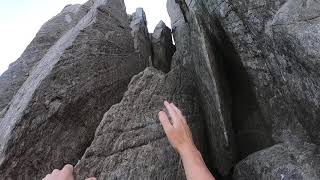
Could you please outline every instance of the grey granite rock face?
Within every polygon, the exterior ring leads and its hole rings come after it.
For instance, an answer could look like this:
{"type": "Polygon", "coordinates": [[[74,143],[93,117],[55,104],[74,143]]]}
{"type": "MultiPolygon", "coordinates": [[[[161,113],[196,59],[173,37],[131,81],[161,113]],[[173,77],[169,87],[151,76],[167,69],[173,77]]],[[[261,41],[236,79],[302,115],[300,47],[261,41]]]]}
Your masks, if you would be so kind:
{"type": "Polygon", "coordinates": [[[212,168],[224,175],[226,175],[230,172],[232,165],[236,158],[236,152],[232,133],[231,120],[230,91],[229,93],[228,85],[225,80],[226,78],[221,72],[220,65],[218,64],[221,58],[215,55],[216,49],[211,43],[204,24],[200,21],[197,15],[193,14],[186,6],[185,1],[180,1],[177,4],[175,0],[169,0],[167,4],[169,14],[171,18],[173,33],[177,49],[177,50],[173,57],[172,68],[178,65],[182,65],[191,70],[196,78],[197,88],[200,94],[200,101],[206,122],[206,130],[208,133],[208,137],[209,151],[211,155],[210,159],[212,164],[212,168]]]}
{"type": "Polygon", "coordinates": [[[143,9],[141,8],[137,8],[135,13],[132,14],[130,19],[131,19],[130,27],[132,28],[132,35],[134,38],[134,46],[137,52],[140,52],[141,56],[142,54],[141,58],[143,59],[150,64],[151,66],[150,61],[152,57],[152,47],[147,26],[147,22],[146,15],[143,9]]]}
{"type": "Polygon", "coordinates": [[[303,0],[304,1],[289,0],[287,1],[258,1],[243,3],[245,1],[230,2],[232,1],[204,1],[205,6],[209,8],[208,12],[213,12],[221,24],[240,58],[240,62],[244,67],[250,78],[263,115],[264,117],[272,127],[272,135],[275,141],[286,142],[309,141],[319,144],[319,98],[319,72],[318,74],[319,62],[315,59],[319,59],[319,52],[314,50],[319,47],[319,32],[315,29],[319,29],[319,2],[303,0]]]}
{"type": "Polygon", "coordinates": [[[290,180],[316,180],[320,179],[320,148],[313,144],[304,143],[306,144],[295,146],[288,144],[278,144],[264,150],[255,153],[249,156],[240,162],[235,168],[234,177],[233,175],[234,180],[269,180],[273,179],[290,180]]]}
{"type": "Polygon", "coordinates": [[[238,161],[250,154],[279,142],[294,144],[304,142],[319,144],[320,115],[319,110],[319,54],[317,50],[319,46],[319,21],[319,2],[303,0],[256,1],[210,0],[168,0],[168,11],[172,21],[172,25],[177,49],[173,64],[182,64],[186,66],[193,67],[197,75],[202,101],[209,131],[216,131],[210,135],[209,140],[213,145],[211,149],[213,156],[218,156],[221,160],[213,157],[213,166],[218,169],[217,173],[227,176],[233,163],[238,161]]]}
{"type": "Polygon", "coordinates": [[[284,179],[319,179],[320,173],[320,130],[319,89],[320,3],[315,0],[168,0],[167,6],[171,20],[176,49],[172,42],[170,29],[160,21],[153,34],[149,34],[145,12],[139,7],[131,17],[126,14],[124,0],[91,0],[83,5],[70,5],[44,25],[22,55],[0,78],[0,179],[38,179],[67,163],[76,164],[76,174],[80,179],[94,175],[100,179],[185,179],[180,159],[169,144],[158,121],[157,113],[162,109],[164,100],[171,100],[181,107],[189,122],[197,145],[202,152],[209,168],[218,179],[284,179]],[[144,68],[153,64],[155,68],[144,68]]]}
{"type": "Polygon", "coordinates": [[[152,34],[152,45],[153,59],[152,57],[153,64],[152,62],[153,66],[154,67],[165,72],[169,72],[170,70],[171,65],[172,57],[175,51],[175,47],[173,44],[172,40],[171,29],[167,27],[165,23],[162,21],[160,21],[152,34]]]}
{"type": "Polygon", "coordinates": [[[24,82],[29,76],[31,71],[35,64],[39,62],[53,44],[57,42],[66,32],[75,26],[84,15],[88,12],[90,7],[90,2],[84,5],[75,5],[67,6],[57,15],[44,24],[39,31],[36,36],[28,46],[19,59],[10,65],[9,69],[0,76],[0,97],[0,111],[4,109],[8,104],[12,98],[19,89],[24,82]]]}
{"type": "Polygon", "coordinates": [[[48,50],[32,69],[27,78],[10,102],[7,109],[1,112],[2,116],[0,120],[0,179],[39,179],[56,168],[60,168],[66,163],[75,164],[81,157],[87,147],[91,143],[96,128],[99,124],[105,112],[114,104],[120,101],[132,76],[143,70],[147,65],[134,48],[134,42],[129,25],[129,21],[123,1],[115,0],[98,0],[93,2],[87,13],[71,28],[64,33],[48,50]]]}
{"type": "MultiPolygon", "coordinates": [[[[187,118],[192,130],[195,141],[200,149],[205,150],[204,133],[204,125],[198,102],[197,92],[194,85],[192,74],[183,68],[175,68],[166,75],[159,71],[153,68],[147,68],[145,71],[135,76],[132,80],[124,97],[120,103],[115,105],[106,113],[97,130],[93,141],[76,167],[76,171],[80,179],[87,177],[95,176],[99,179],[185,179],[181,161],[168,142],[158,119],[158,112],[163,109],[163,100],[171,100],[177,104],[182,110],[187,118]]],[[[207,153],[203,152],[204,156],[207,153]]]]}

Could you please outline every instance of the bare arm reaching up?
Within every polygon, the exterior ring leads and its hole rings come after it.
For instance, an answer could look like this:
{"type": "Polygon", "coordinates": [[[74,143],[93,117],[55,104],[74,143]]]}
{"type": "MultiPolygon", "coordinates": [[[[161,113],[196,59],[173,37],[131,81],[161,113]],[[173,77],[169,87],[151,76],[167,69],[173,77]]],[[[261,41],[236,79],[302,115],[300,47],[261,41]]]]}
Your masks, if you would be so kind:
{"type": "Polygon", "coordinates": [[[173,103],[169,103],[165,100],[164,104],[172,120],[172,125],[170,122],[168,117],[166,113],[162,111],[159,112],[159,118],[165,132],[170,143],[176,150],[179,154],[182,160],[186,175],[188,180],[215,180],[215,179],[206,166],[201,154],[197,149],[193,141],[191,132],[185,119],[181,112],[173,103]]]}

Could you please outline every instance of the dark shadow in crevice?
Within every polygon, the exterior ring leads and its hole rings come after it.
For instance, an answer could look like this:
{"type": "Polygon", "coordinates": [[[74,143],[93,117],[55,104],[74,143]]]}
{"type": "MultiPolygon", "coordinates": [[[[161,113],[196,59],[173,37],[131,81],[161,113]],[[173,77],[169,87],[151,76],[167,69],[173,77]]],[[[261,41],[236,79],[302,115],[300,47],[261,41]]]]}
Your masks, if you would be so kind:
{"type": "Polygon", "coordinates": [[[189,13],[189,9],[187,4],[186,4],[185,0],[175,0],[175,1],[179,6],[184,18],[185,22],[188,23],[188,18],[187,14],[189,13]]]}
{"type": "MultiPolygon", "coordinates": [[[[202,152],[201,152],[203,156],[204,161],[210,172],[214,172],[215,178],[220,179],[222,178],[222,176],[219,172],[219,170],[215,168],[213,162],[210,160],[213,159],[212,154],[211,152],[210,154],[210,148],[209,141],[210,143],[209,137],[208,130],[207,128],[203,128],[204,132],[203,133],[203,138],[204,136],[203,143],[204,141],[202,152]]],[[[200,108],[200,114],[202,115],[201,119],[203,120],[203,125],[206,125],[205,116],[204,118],[205,111],[201,105],[200,108]]],[[[198,94],[200,95],[199,91],[198,94]]],[[[199,99],[201,98],[199,97],[198,97],[199,99]]],[[[195,73],[194,71],[193,73],[195,73]]]]}
{"type": "MultiPolygon", "coordinates": [[[[253,83],[239,56],[230,40],[219,21],[218,18],[214,17],[207,12],[207,16],[201,16],[201,23],[205,25],[204,29],[213,51],[215,62],[218,71],[220,83],[222,84],[222,90],[227,91],[231,97],[231,114],[232,126],[237,154],[236,163],[250,154],[273,145],[271,125],[267,123],[262,114],[256,96],[253,83]]],[[[206,8],[201,8],[203,9],[202,13],[206,13],[206,8]]]]}

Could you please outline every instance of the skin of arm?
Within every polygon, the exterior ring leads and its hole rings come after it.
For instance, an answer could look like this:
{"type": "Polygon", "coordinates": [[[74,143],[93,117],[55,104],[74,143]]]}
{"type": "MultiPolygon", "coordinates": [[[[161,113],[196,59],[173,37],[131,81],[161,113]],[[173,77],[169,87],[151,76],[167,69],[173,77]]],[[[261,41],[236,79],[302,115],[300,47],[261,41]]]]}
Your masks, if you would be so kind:
{"type": "Polygon", "coordinates": [[[215,179],[206,166],[201,154],[195,146],[193,141],[192,134],[185,118],[182,113],[173,103],[169,103],[165,100],[164,104],[170,117],[171,117],[172,123],[170,122],[167,114],[163,111],[159,111],[159,119],[162,125],[168,139],[173,148],[178,152],[182,160],[186,175],[188,180],[215,180],[215,179]]]}

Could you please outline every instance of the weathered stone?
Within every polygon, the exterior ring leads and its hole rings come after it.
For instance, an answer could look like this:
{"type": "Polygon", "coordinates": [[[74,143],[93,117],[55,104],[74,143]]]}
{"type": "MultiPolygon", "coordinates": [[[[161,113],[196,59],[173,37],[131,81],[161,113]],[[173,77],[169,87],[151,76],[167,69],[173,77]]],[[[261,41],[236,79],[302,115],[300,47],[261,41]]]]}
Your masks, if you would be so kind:
{"type": "Polygon", "coordinates": [[[153,57],[152,59],[153,63],[153,67],[154,67],[165,72],[169,72],[170,70],[172,57],[175,51],[175,46],[173,45],[171,32],[170,28],[167,27],[163,21],[160,21],[152,34],[152,47],[153,57]]]}
{"type": "Polygon", "coordinates": [[[191,126],[196,143],[203,153],[210,169],[217,179],[230,179],[233,173],[234,179],[319,179],[320,112],[319,108],[320,94],[319,63],[320,51],[320,3],[315,0],[237,0],[168,0],[168,9],[172,22],[172,29],[177,49],[172,58],[174,50],[170,29],[160,22],[152,35],[148,33],[146,15],[140,7],[131,17],[126,14],[123,0],[91,0],[83,5],[66,6],[63,11],[45,24],[23,54],[0,78],[0,179],[39,179],[56,168],[60,168],[66,163],[77,164],[76,169],[79,178],[95,176],[101,179],[185,179],[179,158],[169,144],[158,121],[157,113],[163,108],[163,100],[172,100],[182,108],[191,126]],[[148,64],[160,69],[148,68],[142,72],[148,64]]]}
{"type": "Polygon", "coordinates": [[[43,25],[39,31],[36,36],[28,46],[19,59],[10,65],[9,69],[0,76],[0,111],[4,109],[8,104],[12,98],[17,92],[28,77],[29,77],[30,73],[29,73],[36,63],[38,63],[47,52],[51,46],[55,44],[66,32],[75,26],[84,15],[88,12],[91,5],[89,2],[84,5],[70,5],[65,7],[58,15],[51,19],[43,25]]]}
{"type": "Polygon", "coordinates": [[[95,130],[99,124],[104,113],[114,104],[120,101],[132,76],[143,70],[146,66],[145,60],[138,58],[142,56],[134,50],[134,43],[128,17],[122,0],[96,0],[92,5],[90,9],[74,27],[64,33],[48,50],[32,69],[28,77],[12,99],[0,120],[0,179],[39,179],[56,168],[60,168],[66,163],[75,164],[81,157],[93,138],[95,130]]]}
{"type": "Polygon", "coordinates": [[[320,148],[313,144],[304,143],[306,144],[295,146],[288,144],[278,144],[273,146],[269,148],[255,153],[249,156],[240,162],[235,168],[233,179],[238,180],[269,180],[273,179],[290,180],[316,180],[320,179],[320,148]]]}
{"type": "Polygon", "coordinates": [[[137,52],[141,52],[139,53],[143,56],[140,57],[150,64],[151,66],[150,62],[149,62],[152,56],[152,47],[147,26],[147,22],[145,13],[143,9],[141,8],[137,8],[135,13],[132,14],[130,18],[131,20],[130,26],[132,29],[132,35],[134,38],[134,46],[137,52]]]}
{"type": "MultiPolygon", "coordinates": [[[[319,144],[320,134],[318,130],[320,127],[319,119],[320,115],[319,110],[319,72],[318,74],[320,52],[316,50],[320,46],[319,41],[320,33],[315,29],[319,29],[319,2],[303,0],[301,1],[294,0],[280,1],[237,1],[233,2],[224,0],[220,1],[203,1],[204,6],[208,8],[208,12],[211,12],[221,24],[226,34],[232,43],[242,65],[250,78],[252,88],[258,101],[263,117],[272,128],[271,133],[274,141],[285,142],[309,141],[319,144]]],[[[224,48],[229,47],[225,44],[224,48]]]]}
{"type": "Polygon", "coordinates": [[[97,130],[93,141],[76,167],[76,171],[80,179],[87,177],[95,176],[99,179],[185,179],[185,177],[180,159],[171,146],[166,138],[158,119],[158,112],[163,109],[163,100],[171,100],[176,103],[182,110],[187,118],[193,132],[194,137],[200,149],[205,150],[204,133],[204,124],[202,119],[196,91],[194,85],[192,74],[183,68],[178,68],[174,69],[166,75],[159,71],[153,68],[148,68],[133,78],[124,97],[120,103],[113,106],[105,115],[97,130]]]}
{"type": "Polygon", "coordinates": [[[200,94],[200,101],[206,122],[206,129],[208,136],[209,151],[211,156],[211,168],[216,170],[215,172],[225,176],[228,175],[236,158],[236,152],[232,133],[231,118],[230,93],[228,88],[228,84],[225,80],[226,78],[221,68],[220,62],[222,58],[218,56],[215,56],[216,49],[215,45],[211,43],[209,35],[206,31],[204,23],[199,20],[201,19],[190,10],[192,9],[186,8],[185,1],[180,1],[177,4],[175,0],[169,0],[167,5],[172,24],[173,32],[177,50],[173,57],[172,63],[173,67],[177,65],[182,65],[194,72],[196,78],[197,88],[200,94]]]}
{"type": "Polygon", "coordinates": [[[173,64],[182,64],[194,69],[198,78],[198,86],[206,119],[213,160],[213,168],[218,168],[221,175],[228,175],[233,162],[241,159],[254,152],[269,146],[277,142],[295,143],[300,142],[310,142],[319,144],[320,115],[319,110],[319,60],[319,34],[319,2],[303,0],[271,1],[196,0],[168,0],[168,11],[171,18],[177,52],[174,56],[173,64]]]}

